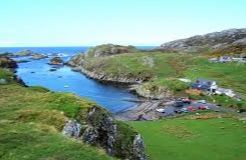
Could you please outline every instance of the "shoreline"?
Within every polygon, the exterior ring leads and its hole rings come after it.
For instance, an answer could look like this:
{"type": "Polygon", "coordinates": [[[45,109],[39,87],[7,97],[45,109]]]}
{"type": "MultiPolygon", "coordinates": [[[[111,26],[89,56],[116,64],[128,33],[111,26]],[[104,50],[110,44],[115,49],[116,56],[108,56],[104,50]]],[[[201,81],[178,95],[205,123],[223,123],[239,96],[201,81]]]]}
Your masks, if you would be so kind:
{"type": "Polygon", "coordinates": [[[133,106],[115,113],[113,113],[114,117],[118,120],[124,121],[135,120],[152,120],[159,119],[160,116],[156,111],[157,108],[163,105],[163,103],[167,102],[170,97],[168,97],[164,99],[157,99],[157,100],[149,98],[150,97],[145,97],[137,92],[136,89],[133,89],[133,85],[139,85],[142,83],[136,83],[136,81],[119,81],[111,79],[108,79],[107,76],[103,75],[98,75],[95,73],[87,70],[80,66],[80,67],[76,66],[75,64],[71,64],[71,61],[70,63],[66,63],[67,66],[71,67],[73,71],[79,72],[89,78],[97,81],[100,83],[112,85],[116,85],[122,87],[123,87],[133,94],[140,98],[136,105],[133,106]]]}
{"type": "Polygon", "coordinates": [[[147,101],[138,104],[133,107],[130,108],[116,113],[114,114],[114,118],[118,119],[116,120],[129,121],[133,121],[150,120],[154,120],[159,119],[160,116],[159,115],[156,111],[156,107],[157,108],[161,106],[162,106],[165,101],[163,100],[145,100],[147,101]]]}

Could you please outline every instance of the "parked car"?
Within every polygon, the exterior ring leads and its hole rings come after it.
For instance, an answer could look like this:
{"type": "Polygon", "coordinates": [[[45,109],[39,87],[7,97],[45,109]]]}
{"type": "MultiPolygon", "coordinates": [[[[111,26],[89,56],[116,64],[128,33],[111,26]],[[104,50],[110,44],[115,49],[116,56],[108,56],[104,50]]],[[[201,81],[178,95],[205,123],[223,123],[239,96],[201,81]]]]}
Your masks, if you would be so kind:
{"type": "Polygon", "coordinates": [[[199,106],[198,109],[201,110],[206,110],[206,107],[204,106],[199,106]]]}
{"type": "Polygon", "coordinates": [[[160,113],[165,113],[165,109],[161,108],[155,110],[160,113]]]}
{"type": "Polygon", "coordinates": [[[194,106],[188,106],[187,109],[190,113],[191,112],[196,110],[196,109],[192,107],[194,106]]]}
{"type": "Polygon", "coordinates": [[[183,112],[187,113],[188,111],[188,109],[186,108],[181,108],[180,110],[183,112]]]}
{"type": "Polygon", "coordinates": [[[182,99],[182,102],[186,104],[191,104],[191,100],[189,99],[182,99]]]}
{"type": "Polygon", "coordinates": [[[198,103],[206,104],[206,100],[197,100],[199,101],[195,101],[198,103]]]}
{"type": "Polygon", "coordinates": [[[183,111],[180,109],[176,109],[174,112],[178,114],[181,114],[183,111]]]}
{"type": "Polygon", "coordinates": [[[174,105],[174,107],[183,107],[184,103],[181,101],[176,101],[174,105]]]}
{"type": "Polygon", "coordinates": [[[210,110],[210,107],[206,106],[204,106],[206,110],[210,110]]]}

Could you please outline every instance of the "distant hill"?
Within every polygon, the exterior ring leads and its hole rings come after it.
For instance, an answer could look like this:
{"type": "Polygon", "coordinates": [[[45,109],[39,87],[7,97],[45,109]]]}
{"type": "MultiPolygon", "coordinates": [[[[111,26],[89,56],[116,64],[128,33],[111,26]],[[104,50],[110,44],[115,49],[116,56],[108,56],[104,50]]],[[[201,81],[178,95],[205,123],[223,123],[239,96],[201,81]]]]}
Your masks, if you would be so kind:
{"type": "Polygon", "coordinates": [[[133,53],[138,51],[138,49],[133,46],[126,46],[110,44],[104,44],[102,45],[98,45],[100,46],[93,47],[88,50],[85,55],[87,57],[98,57],[114,55],[118,54],[127,53],[133,53]]]}
{"type": "Polygon", "coordinates": [[[244,29],[231,29],[218,32],[209,33],[204,35],[199,35],[191,37],[186,39],[182,39],[169,42],[162,44],[160,47],[156,48],[158,50],[170,52],[194,53],[202,53],[223,54],[235,54],[246,53],[246,28],[242,28],[244,29]]]}

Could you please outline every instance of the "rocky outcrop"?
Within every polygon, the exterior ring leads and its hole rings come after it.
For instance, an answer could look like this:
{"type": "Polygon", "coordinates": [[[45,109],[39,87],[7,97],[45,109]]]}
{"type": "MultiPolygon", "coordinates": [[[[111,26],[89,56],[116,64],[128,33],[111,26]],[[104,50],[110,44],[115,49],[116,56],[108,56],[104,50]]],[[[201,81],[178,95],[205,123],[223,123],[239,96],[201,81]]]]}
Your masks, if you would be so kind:
{"type": "Polygon", "coordinates": [[[63,134],[67,136],[72,137],[79,138],[79,137],[81,133],[81,124],[80,124],[75,120],[69,120],[65,125],[62,131],[62,135],[63,134]]]}
{"type": "Polygon", "coordinates": [[[14,54],[10,52],[2,52],[1,54],[0,52],[0,56],[9,57],[15,56],[14,55],[14,54]]]}
{"type": "MultiPolygon", "coordinates": [[[[129,75],[119,74],[113,75],[115,74],[109,74],[101,71],[100,68],[99,64],[96,63],[95,66],[94,66],[90,68],[89,66],[91,65],[90,61],[88,61],[88,56],[84,54],[78,54],[71,58],[66,64],[74,68],[72,70],[80,72],[84,74],[88,77],[99,81],[104,83],[125,84],[139,84],[146,80],[150,78],[150,76],[144,73],[142,73],[146,75],[139,75],[139,77],[134,76],[130,74],[129,75]]],[[[153,63],[151,59],[147,59],[142,63],[148,63],[148,65],[153,65],[153,63]]]]}
{"type": "Polygon", "coordinates": [[[4,56],[0,56],[0,67],[3,68],[16,69],[17,67],[17,63],[13,60],[9,58],[4,56]]]}
{"type": "MultiPolygon", "coordinates": [[[[154,77],[152,72],[145,72],[145,71],[134,74],[130,72],[124,71],[119,71],[111,72],[111,69],[107,70],[107,69],[112,67],[111,66],[107,68],[107,63],[108,61],[110,65],[110,62],[111,58],[115,57],[114,55],[110,55],[106,57],[98,57],[88,58],[88,53],[84,54],[79,54],[71,58],[67,63],[67,65],[72,66],[74,71],[77,71],[82,73],[88,77],[104,83],[117,84],[130,86],[131,90],[132,91],[138,94],[139,96],[152,99],[160,99],[165,98],[171,94],[166,88],[162,88],[160,87],[156,88],[152,87],[153,88],[148,88],[144,85],[143,87],[142,83],[148,81],[154,77]]],[[[154,59],[150,57],[146,56],[138,60],[143,64],[149,67],[153,68],[155,65],[154,59]]]]}
{"type": "MultiPolygon", "coordinates": [[[[18,67],[17,63],[13,60],[8,57],[1,55],[0,56],[0,68],[2,68],[12,71],[10,72],[15,72],[17,67],[18,67]]],[[[0,79],[1,81],[2,86],[3,84],[7,84],[14,81],[15,82],[16,82],[22,85],[22,86],[26,86],[26,83],[25,85],[24,81],[14,74],[9,74],[11,75],[6,75],[5,77],[0,79]]]]}
{"type": "Polygon", "coordinates": [[[145,156],[143,151],[144,149],[144,143],[142,137],[141,139],[141,134],[140,136],[139,134],[135,136],[133,143],[133,149],[134,157],[136,157],[136,159],[143,160],[145,159],[145,156]]]}
{"type": "MultiPolygon", "coordinates": [[[[138,84],[142,82],[142,80],[137,80],[137,79],[133,77],[129,77],[128,79],[128,77],[120,76],[115,76],[107,74],[102,73],[98,73],[95,71],[91,71],[87,70],[80,66],[81,67],[74,67],[73,70],[76,71],[83,73],[85,75],[90,78],[94,79],[103,83],[118,84],[138,84]]],[[[73,66],[71,62],[67,63],[71,66],[73,66]]]]}
{"type": "Polygon", "coordinates": [[[43,54],[33,54],[31,57],[31,59],[35,60],[39,60],[43,59],[48,58],[48,56],[43,54]]]}
{"type": "MultiPolygon", "coordinates": [[[[153,75],[148,75],[148,73],[142,73],[146,75],[137,75],[138,77],[134,76],[130,74],[129,75],[119,74],[112,74],[106,73],[102,71],[98,68],[93,66],[92,70],[90,70],[83,67],[88,65],[85,64],[89,63],[91,62],[87,62],[87,59],[81,54],[75,56],[70,60],[68,61],[67,65],[72,66],[74,71],[77,71],[82,73],[88,77],[104,83],[114,84],[127,85],[129,86],[131,91],[142,97],[153,99],[160,99],[168,97],[172,96],[171,95],[171,94],[166,88],[158,87],[159,88],[149,87],[143,84],[143,82],[148,81],[151,77],[153,75]]],[[[146,65],[150,65],[150,66],[154,65],[153,59],[148,58],[144,58],[143,61],[146,65]]]]}
{"type": "Polygon", "coordinates": [[[140,135],[129,126],[121,122],[117,121],[105,110],[99,107],[95,106],[89,109],[86,117],[86,121],[82,120],[81,118],[77,118],[77,120],[71,120],[66,123],[63,129],[62,133],[67,136],[76,138],[83,141],[85,143],[92,145],[99,146],[105,149],[108,154],[122,159],[139,160],[145,160],[146,156],[144,150],[144,144],[142,139],[140,135]]]}
{"type": "Polygon", "coordinates": [[[16,53],[7,53],[9,52],[4,53],[7,57],[14,58],[27,57],[34,60],[38,60],[48,58],[48,56],[43,54],[32,52],[34,51],[28,50],[23,50],[21,51],[20,51],[16,53]]]}
{"type": "Polygon", "coordinates": [[[132,85],[130,89],[132,92],[136,92],[139,96],[151,99],[163,99],[172,97],[173,94],[166,88],[165,87],[148,85],[149,84],[143,84],[139,85],[132,85]]]}
{"type": "Polygon", "coordinates": [[[214,52],[223,51],[223,49],[239,46],[242,50],[246,48],[245,43],[246,34],[246,30],[245,28],[243,29],[233,29],[225,30],[220,32],[216,32],[203,35],[194,36],[186,39],[177,40],[162,44],[161,46],[156,49],[158,50],[170,52],[192,53],[203,52],[213,53],[214,52]]]}
{"type": "Polygon", "coordinates": [[[35,54],[33,51],[29,50],[22,50],[24,51],[20,51],[14,54],[13,56],[16,57],[22,57],[31,56],[35,54]]]}
{"type": "Polygon", "coordinates": [[[49,60],[51,61],[47,64],[54,65],[63,65],[64,62],[63,61],[60,57],[55,57],[49,60]]]}
{"type": "Polygon", "coordinates": [[[133,53],[138,51],[135,47],[131,46],[125,46],[110,44],[102,44],[104,45],[100,45],[89,49],[85,54],[86,57],[99,57],[112,55],[126,53],[133,53]]]}

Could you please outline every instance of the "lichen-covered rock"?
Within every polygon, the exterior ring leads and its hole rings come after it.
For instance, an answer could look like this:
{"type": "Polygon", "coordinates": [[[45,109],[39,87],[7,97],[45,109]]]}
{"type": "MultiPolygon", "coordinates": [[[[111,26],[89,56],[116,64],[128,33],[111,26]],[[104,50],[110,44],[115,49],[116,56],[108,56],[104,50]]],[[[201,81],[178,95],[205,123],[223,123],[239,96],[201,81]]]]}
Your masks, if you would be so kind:
{"type": "Polygon", "coordinates": [[[144,152],[144,143],[142,137],[141,139],[141,134],[140,136],[139,134],[135,136],[133,143],[133,149],[134,157],[135,157],[140,160],[145,160],[146,158],[146,156],[144,152]]]}
{"type": "Polygon", "coordinates": [[[62,134],[66,135],[66,136],[78,138],[79,137],[81,133],[80,134],[81,130],[81,123],[80,125],[77,121],[73,120],[69,120],[65,125],[62,131],[62,134]]]}

